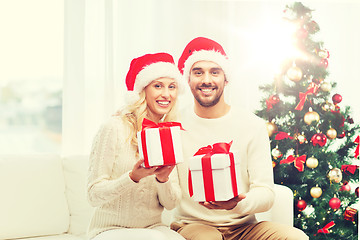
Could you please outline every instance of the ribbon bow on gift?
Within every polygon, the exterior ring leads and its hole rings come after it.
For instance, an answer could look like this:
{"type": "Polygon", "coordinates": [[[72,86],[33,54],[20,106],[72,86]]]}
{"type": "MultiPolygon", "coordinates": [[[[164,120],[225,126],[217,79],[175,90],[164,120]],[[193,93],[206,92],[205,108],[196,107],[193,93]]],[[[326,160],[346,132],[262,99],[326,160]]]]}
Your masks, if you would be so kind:
{"type": "Polygon", "coordinates": [[[303,155],[299,157],[295,157],[292,155],[291,155],[287,157],[287,159],[282,160],[281,159],[280,164],[289,163],[295,162],[294,163],[294,165],[300,173],[300,171],[303,172],[304,170],[304,164],[306,160],[306,155],[303,155]]]}
{"type": "Polygon", "coordinates": [[[185,130],[182,127],[181,123],[177,122],[164,122],[156,123],[148,119],[144,118],[142,124],[142,130],[149,128],[169,127],[172,127],[179,126],[181,130],[185,130]]]}
{"type": "Polygon", "coordinates": [[[174,153],[173,142],[170,127],[174,127],[179,126],[181,130],[184,130],[179,122],[164,122],[156,123],[148,119],[144,118],[142,124],[141,139],[143,152],[145,161],[144,162],[145,167],[149,169],[150,166],[148,162],[148,156],[146,142],[145,129],[154,128],[159,128],[160,139],[164,161],[166,161],[167,165],[171,165],[175,164],[176,161],[174,153]]]}
{"type": "Polygon", "coordinates": [[[334,226],[335,225],[334,221],[332,221],[330,222],[323,227],[324,228],[319,229],[317,233],[322,233],[326,234],[330,233],[328,229],[334,226]]]}
{"type": "Polygon", "coordinates": [[[308,87],[306,92],[304,93],[300,92],[299,95],[300,101],[296,107],[295,110],[299,110],[300,111],[302,110],[305,103],[307,99],[307,96],[310,95],[314,94],[315,96],[317,93],[318,88],[319,90],[319,86],[313,82],[311,82],[308,87]]]}
{"type": "MultiPolygon", "coordinates": [[[[235,196],[239,195],[238,192],[237,187],[235,167],[235,163],[233,153],[229,151],[232,144],[232,140],[230,143],[223,143],[225,142],[217,143],[200,148],[193,156],[200,155],[204,155],[201,160],[202,162],[203,176],[205,192],[205,197],[207,201],[215,201],[215,195],[213,185],[213,180],[211,162],[211,156],[215,154],[221,154],[219,153],[229,154],[230,160],[230,171],[232,182],[232,189],[235,196]]],[[[189,193],[191,197],[193,194],[192,184],[191,171],[189,171],[189,193]]]]}

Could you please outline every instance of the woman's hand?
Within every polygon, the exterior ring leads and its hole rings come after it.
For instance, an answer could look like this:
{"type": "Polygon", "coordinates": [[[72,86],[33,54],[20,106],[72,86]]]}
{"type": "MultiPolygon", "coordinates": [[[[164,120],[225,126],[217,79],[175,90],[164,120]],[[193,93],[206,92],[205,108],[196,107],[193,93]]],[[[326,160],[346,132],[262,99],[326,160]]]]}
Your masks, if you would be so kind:
{"type": "Polygon", "coordinates": [[[168,181],[170,173],[171,173],[175,166],[176,165],[171,165],[173,166],[162,166],[157,168],[155,172],[156,177],[157,181],[163,183],[168,181]]]}
{"type": "Polygon", "coordinates": [[[144,159],[140,159],[142,160],[137,161],[132,170],[129,174],[129,177],[135,182],[139,182],[142,178],[155,174],[155,172],[157,169],[157,167],[153,167],[147,168],[142,167],[141,165],[144,161],[144,159]]]}

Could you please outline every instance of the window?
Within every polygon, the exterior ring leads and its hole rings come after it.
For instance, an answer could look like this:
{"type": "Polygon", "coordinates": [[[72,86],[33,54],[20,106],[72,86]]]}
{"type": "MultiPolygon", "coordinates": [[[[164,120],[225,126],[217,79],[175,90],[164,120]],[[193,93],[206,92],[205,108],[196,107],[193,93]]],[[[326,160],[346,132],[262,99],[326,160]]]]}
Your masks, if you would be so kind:
{"type": "Polygon", "coordinates": [[[63,65],[63,45],[64,5],[63,0],[13,0],[0,2],[0,26],[1,32],[0,53],[0,154],[50,153],[60,153],[61,147],[62,91],[63,65]]]}

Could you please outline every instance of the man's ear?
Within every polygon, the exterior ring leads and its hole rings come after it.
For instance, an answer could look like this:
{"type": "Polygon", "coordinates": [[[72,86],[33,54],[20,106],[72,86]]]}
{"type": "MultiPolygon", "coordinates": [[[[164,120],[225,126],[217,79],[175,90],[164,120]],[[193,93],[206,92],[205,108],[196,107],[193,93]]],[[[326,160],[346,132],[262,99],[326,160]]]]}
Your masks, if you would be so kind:
{"type": "Polygon", "coordinates": [[[228,82],[225,78],[225,87],[228,83],[228,82]]]}

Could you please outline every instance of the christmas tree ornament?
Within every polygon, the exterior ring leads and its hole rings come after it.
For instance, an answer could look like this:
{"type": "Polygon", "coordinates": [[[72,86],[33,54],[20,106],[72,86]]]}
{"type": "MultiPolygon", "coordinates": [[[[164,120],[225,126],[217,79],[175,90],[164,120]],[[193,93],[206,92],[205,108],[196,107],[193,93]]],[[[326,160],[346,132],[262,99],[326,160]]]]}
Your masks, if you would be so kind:
{"type": "Polygon", "coordinates": [[[272,166],[274,169],[277,164],[275,161],[272,161],[272,166]]]}
{"type": "Polygon", "coordinates": [[[339,199],[335,197],[329,200],[329,204],[330,208],[334,209],[335,210],[339,209],[341,205],[341,203],[340,199],[339,199]]]}
{"type": "Polygon", "coordinates": [[[327,82],[322,82],[321,86],[320,87],[321,90],[325,92],[330,92],[332,88],[331,84],[327,82]]]}
{"type": "Polygon", "coordinates": [[[337,135],[337,138],[341,139],[345,137],[346,134],[344,130],[342,133],[337,135]]]}
{"type": "Polygon", "coordinates": [[[276,148],[272,149],[271,153],[274,159],[278,159],[279,158],[283,155],[279,149],[278,148],[277,146],[276,148]]]}
{"type": "Polygon", "coordinates": [[[280,161],[280,164],[287,164],[294,163],[295,168],[300,172],[303,172],[304,170],[304,164],[306,161],[306,155],[299,156],[295,156],[291,155],[287,157],[287,158],[280,161]]]}
{"type": "Polygon", "coordinates": [[[266,100],[267,110],[268,111],[273,108],[273,106],[280,102],[280,99],[278,95],[276,94],[274,95],[272,95],[266,100]]]}
{"type": "Polygon", "coordinates": [[[335,168],[331,169],[328,173],[328,175],[327,175],[330,181],[330,182],[334,183],[338,183],[341,182],[342,178],[342,173],[340,169],[338,168],[335,168]]]}
{"type": "Polygon", "coordinates": [[[274,122],[272,121],[273,122],[268,122],[266,123],[266,127],[268,132],[268,136],[270,137],[279,130],[278,129],[278,128],[274,122]]]}
{"type": "Polygon", "coordinates": [[[326,59],[321,59],[319,65],[320,66],[326,69],[328,66],[328,60],[326,59]]]}
{"type": "Polygon", "coordinates": [[[307,205],[306,201],[299,199],[301,200],[297,201],[297,205],[296,206],[299,211],[303,211],[307,206],[307,205]]]}
{"type": "Polygon", "coordinates": [[[355,174],[356,170],[360,167],[356,165],[342,165],[341,167],[341,171],[346,174],[348,175],[351,174],[355,174]]]}
{"type": "Polygon", "coordinates": [[[307,97],[310,95],[317,95],[317,92],[319,88],[319,86],[313,82],[311,82],[308,86],[306,92],[300,92],[299,95],[299,102],[295,108],[295,110],[299,110],[300,111],[302,110],[304,105],[307,100],[307,97]]]}
{"type": "Polygon", "coordinates": [[[355,216],[357,212],[357,210],[348,206],[345,211],[344,214],[344,219],[350,221],[354,221],[355,216]]]}
{"type": "Polygon", "coordinates": [[[322,147],[326,144],[327,140],[327,138],[325,134],[321,133],[316,133],[316,135],[315,133],[311,139],[311,143],[312,141],[313,146],[317,146],[317,145],[321,147],[322,147]]]}
{"type": "Polygon", "coordinates": [[[322,189],[320,187],[316,186],[317,187],[312,187],[310,191],[310,195],[314,198],[319,198],[322,194],[322,189]]]}
{"type": "Polygon", "coordinates": [[[294,136],[294,140],[295,139],[301,144],[305,143],[306,142],[306,138],[303,132],[301,135],[300,133],[296,133],[294,136]]]}
{"type": "Polygon", "coordinates": [[[289,68],[287,72],[287,77],[292,81],[297,82],[301,80],[303,76],[302,70],[298,67],[297,66],[293,66],[289,68]]]}
{"type": "Polygon", "coordinates": [[[358,158],[359,156],[360,148],[359,150],[360,140],[360,136],[357,136],[357,137],[354,142],[356,144],[357,144],[354,154],[354,158],[358,158]]]}
{"type": "Polygon", "coordinates": [[[347,183],[349,182],[344,182],[342,186],[340,187],[340,191],[346,191],[350,192],[351,190],[351,186],[347,183]]]}
{"type": "Polygon", "coordinates": [[[335,139],[337,135],[337,131],[333,128],[329,128],[331,129],[327,130],[326,134],[329,139],[335,139]]]}
{"type": "Polygon", "coordinates": [[[312,81],[316,84],[320,84],[325,80],[322,78],[313,78],[312,81]]]}
{"type": "Polygon", "coordinates": [[[312,169],[316,168],[318,165],[318,159],[317,159],[314,157],[309,157],[306,161],[306,166],[312,169]]]}
{"type": "Polygon", "coordinates": [[[335,94],[332,96],[332,100],[335,105],[341,102],[342,100],[342,96],[339,94],[335,94]]]}
{"type": "Polygon", "coordinates": [[[329,58],[330,56],[329,51],[324,49],[323,50],[319,50],[318,52],[318,56],[321,58],[326,59],[324,58],[329,58]]]}
{"type": "Polygon", "coordinates": [[[355,192],[355,194],[358,198],[359,196],[359,187],[356,187],[355,192]]]}
{"type": "Polygon", "coordinates": [[[326,112],[333,111],[335,108],[334,104],[331,103],[326,101],[327,102],[322,103],[321,106],[322,110],[326,112]]]}
{"type": "Polygon", "coordinates": [[[313,112],[311,108],[310,108],[309,112],[307,112],[304,116],[304,120],[307,125],[311,125],[313,121],[318,122],[319,122],[320,118],[319,114],[318,113],[314,111],[313,112]]]}
{"type": "MultiPolygon", "coordinates": [[[[332,230],[328,230],[332,227],[335,226],[335,222],[333,221],[331,221],[322,228],[317,231],[317,233],[321,233],[326,234],[330,233],[332,230]]],[[[318,223],[317,221],[317,225],[319,225],[318,223]]]]}

